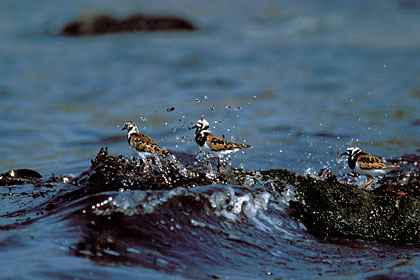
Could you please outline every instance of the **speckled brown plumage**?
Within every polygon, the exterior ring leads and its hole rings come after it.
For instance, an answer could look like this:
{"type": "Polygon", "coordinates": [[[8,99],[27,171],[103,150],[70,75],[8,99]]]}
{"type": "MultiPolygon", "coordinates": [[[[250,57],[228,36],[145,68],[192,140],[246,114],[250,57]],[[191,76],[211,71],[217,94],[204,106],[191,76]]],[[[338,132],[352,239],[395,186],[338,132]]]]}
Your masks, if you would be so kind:
{"type": "Polygon", "coordinates": [[[164,157],[168,157],[172,155],[168,151],[161,147],[150,137],[139,132],[137,127],[135,123],[129,120],[125,125],[122,130],[128,130],[127,139],[130,146],[132,148],[138,153],[140,157],[144,159],[150,156],[155,156],[159,155],[164,157]]]}
{"type": "Polygon", "coordinates": [[[171,155],[168,151],[161,147],[150,137],[141,133],[137,132],[138,133],[133,133],[129,139],[130,146],[134,148],[136,151],[141,152],[145,152],[157,155],[158,154],[159,154],[165,157],[169,157],[171,155]]]}
{"type": "Polygon", "coordinates": [[[212,135],[209,129],[209,125],[208,121],[204,119],[200,119],[193,128],[197,129],[195,133],[195,140],[201,149],[208,153],[213,154],[219,157],[223,157],[231,154],[243,149],[253,147],[246,144],[242,144],[230,142],[221,137],[216,136],[212,135]]]}
{"type": "Polygon", "coordinates": [[[207,134],[207,144],[211,150],[216,151],[232,150],[239,149],[249,148],[252,146],[245,144],[233,143],[226,140],[220,137],[209,134],[208,136],[207,134]]]}
{"type": "Polygon", "coordinates": [[[356,161],[361,169],[369,170],[380,169],[381,169],[397,168],[401,166],[385,163],[381,158],[367,154],[360,154],[356,159],[356,161]]]}

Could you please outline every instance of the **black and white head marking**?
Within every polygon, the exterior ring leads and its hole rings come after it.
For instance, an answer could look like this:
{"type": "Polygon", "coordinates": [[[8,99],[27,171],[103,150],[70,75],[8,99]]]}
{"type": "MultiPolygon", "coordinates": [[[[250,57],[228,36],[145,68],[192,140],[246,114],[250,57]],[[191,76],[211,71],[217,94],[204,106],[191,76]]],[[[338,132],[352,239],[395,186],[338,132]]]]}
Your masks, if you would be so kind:
{"type": "Polygon", "coordinates": [[[353,170],[355,168],[357,159],[359,155],[364,154],[366,153],[362,152],[360,148],[356,147],[348,147],[345,153],[341,154],[342,156],[346,155],[350,157],[348,159],[348,163],[349,167],[353,170]]]}
{"type": "Polygon", "coordinates": [[[344,155],[348,155],[350,160],[355,160],[358,155],[362,153],[361,149],[357,147],[348,147],[345,153],[344,154],[344,155]]]}
{"type": "Polygon", "coordinates": [[[122,130],[126,130],[128,131],[127,138],[128,136],[128,141],[130,144],[130,139],[133,134],[135,134],[139,133],[138,129],[136,125],[133,121],[127,121],[122,129],[122,130]]]}
{"type": "Polygon", "coordinates": [[[196,123],[196,125],[192,127],[195,128],[196,128],[195,136],[195,140],[199,146],[203,146],[207,139],[206,137],[211,134],[211,131],[209,129],[209,122],[205,119],[199,119],[196,123]]]}

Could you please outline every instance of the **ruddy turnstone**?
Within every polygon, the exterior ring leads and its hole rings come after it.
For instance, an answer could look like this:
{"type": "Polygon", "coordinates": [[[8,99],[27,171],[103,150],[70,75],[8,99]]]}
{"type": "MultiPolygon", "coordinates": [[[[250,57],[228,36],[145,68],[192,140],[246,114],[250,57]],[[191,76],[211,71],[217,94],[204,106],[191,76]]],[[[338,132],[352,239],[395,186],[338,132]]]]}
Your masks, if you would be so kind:
{"type": "Polygon", "coordinates": [[[204,119],[200,119],[192,128],[196,128],[195,137],[195,142],[199,145],[200,149],[209,154],[215,156],[219,158],[219,160],[225,156],[229,156],[234,153],[238,152],[238,151],[243,149],[253,147],[246,144],[233,143],[226,140],[224,138],[212,135],[209,129],[209,125],[208,121],[204,119]]]}
{"type": "Polygon", "coordinates": [[[138,129],[135,123],[131,121],[127,121],[122,129],[123,130],[127,130],[128,132],[127,134],[129,146],[136,152],[137,152],[140,157],[145,163],[144,169],[148,168],[147,167],[147,158],[152,157],[158,160],[158,157],[161,156],[165,158],[173,156],[168,151],[162,148],[150,137],[146,135],[141,134],[138,129]]]}
{"type": "Polygon", "coordinates": [[[373,177],[362,187],[366,188],[374,179],[374,177],[387,174],[393,170],[401,166],[390,164],[385,162],[380,158],[363,152],[360,148],[356,147],[349,147],[344,153],[339,156],[349,155],[348,164],[352,172],[363,175],[365,175],[368,177],[373,177]]]}

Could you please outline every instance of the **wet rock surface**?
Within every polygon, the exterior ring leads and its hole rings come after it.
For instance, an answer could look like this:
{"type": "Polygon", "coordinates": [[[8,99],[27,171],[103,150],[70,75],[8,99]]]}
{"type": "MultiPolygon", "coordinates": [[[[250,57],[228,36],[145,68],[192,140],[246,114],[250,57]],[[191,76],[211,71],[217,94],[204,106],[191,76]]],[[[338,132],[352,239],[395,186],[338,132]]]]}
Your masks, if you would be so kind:
{"type": "Polygon", "coordinates": [[[265,189],[273,198],[278,197],[287,189],[294,190],[294,197],[289,203],[289,211],[292,217],[302,222],[306,227],[309,233],[321,239],[335,241],[341,239],[361,239],[403,244],[420,245],[420,175],[417,155],[408,155],[394,161],[406,167],[403,171],[393,173],[379,180],[375,189],[370,191],[364,190],[358,186],[346,183],[327,170],[322,170],[319,176],[304,176],[282,169],[248,172],[238,169],[231,169],[220,172],[202,164],[194,163],[194,157],[185,154],[181,165],[170,162],[163,162],[163,169],[152,167],[146,169],[135,160],[109,155],[107,149],[102,148],[92,163],[91,168],[73,179],[60,177],[41,178],[37,172],[30,170],[2,173],[0,183],[10,189],[2,195],[12,195],[15,191],[15,197],[19,198],[19,193],[14,189],[20,184],[33,184],[35,192],[20,194],[21,198],[28,196],[38,200],[25,203],[16,208],[16,212],[9,213],[10,217],[26,215],[32,211],[39,213],[51,210],[93,194],[139,190],[145,191],[168,190],[179,188],[192,189],[201,186],[216,184],[228,184],[253,188],[257,184],[265,189]]]}
{"type": "Polygon", "coordinates": [[[0,174],[0,186],[20,185],[25,183],[32,182],[37,179],[42,178],[42,175],[40,174],[36,171],[28,169],[18,169],[14,170],[11,170],[7,172],[0,174]]]}
{"type": "Polygon", "coordinates": [[[186,19],[173,16],[151,16],[139,14],[135,14],[126,18],[120,19],[106,15],[98,14],[83,16],[79,19],[71,22],[64,26],[61,31],[60,34],[64,36],[75,36],[100,35],[110,33],[135,32],[145,32],[168,31],[193,31],[197,29],[193,23],[186,19]]]}
{"type": "MultiPolygon", "coordinates": [[[[381,187],[370,192],[356,186],[341,183],[334,177],[322,181],[312,178],[297,177],[295,184],[299,199],[290,202],[290,209],[293,216],[301,220],[305,225],[310,233],[322,239],[349,238],[356,238],[408,244],[408,243],[420,245],[420,213],[419,208],[420,204],[419,195],[402,195],[393,191],[393,186],[390,187],[389,178],[381,187]]],[[[410,193],[418,192],[418,182],[413,184],[404,186],[405,192],[410,193]]]]}

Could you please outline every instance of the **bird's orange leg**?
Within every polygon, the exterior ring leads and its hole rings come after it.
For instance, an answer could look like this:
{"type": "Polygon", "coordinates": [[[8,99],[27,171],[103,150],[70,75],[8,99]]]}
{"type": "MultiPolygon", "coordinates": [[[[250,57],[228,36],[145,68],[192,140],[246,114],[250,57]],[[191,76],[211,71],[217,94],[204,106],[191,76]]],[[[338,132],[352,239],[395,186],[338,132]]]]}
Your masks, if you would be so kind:
{"type": "Polygon", "coordinates": [[[372,179],[370,179],[364,186],[363,184],[363,188],[365,188],[366,189],[368,185],[372,183],[373,182],[375,178],[373,176],[372,179]]]}
{"type": "Polygon", "coordinates": [[[218,169],[220,174],[224,173],[223,172],[223,170],[222,170],[224,167],[224,162],[219,159],[218,169]]]}

